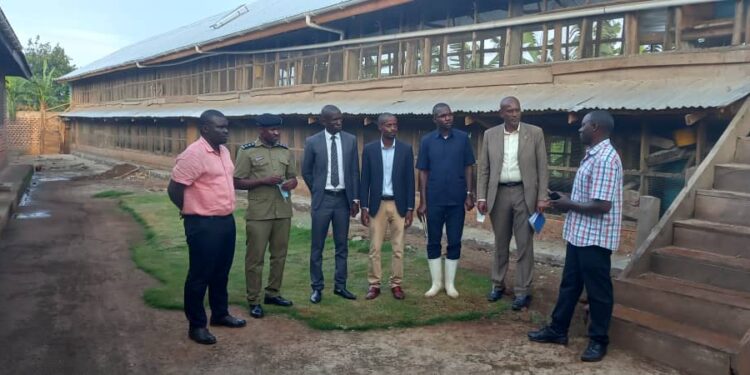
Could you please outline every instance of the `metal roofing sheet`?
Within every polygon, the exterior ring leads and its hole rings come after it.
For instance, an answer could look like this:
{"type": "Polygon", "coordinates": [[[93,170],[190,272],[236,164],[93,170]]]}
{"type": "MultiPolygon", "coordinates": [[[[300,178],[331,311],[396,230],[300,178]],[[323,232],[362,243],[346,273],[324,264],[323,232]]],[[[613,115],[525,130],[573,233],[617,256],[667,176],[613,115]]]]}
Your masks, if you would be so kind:
{"type": "Polygon", "coordinates": [[[250,11],[244,14],[220,27],[215,29],[210,27],[231,12],[231,9],[168,32],[147,39],[128,46],[65,75],[59,79],[66,80],[90,73],[113,67],[137,62],[191,48],[211,42],[220,40],[294,19],[301,18],[306,14],[334,7],[343,7],[362,2],[362,0],[306,0],[302,1],[284,0],[258,0],[245,4],[250,11]]]}
{"type": "Polygon", "coordinates": [[[620,81],[585,84],[543,84],[418,91],[407,91],[394,94],[394,90],[371,90],[356,92],[337,92],[314,95],[310,93],[251,97],[247,100],[226,102],[204,102],[191,104],[138,106],[128,105],[76,108],[61,115],[70,117],[198,117],[203,110],[217,109],[232,117],[250,116],[265,113],[290,114],[317,114],[325,104],[337,104],[345,114],[378,114],[384,112],[399,114],[430,114],[432,106],[439,101],[448,103],[454,111],[472,113],[497,111],[500,98],[507,96],[515,96],[519,98],[525,111],[557,111],[568,112],[597,109],[618,110],[663,110],[667,109],[724,107],[750,94],[750,79],[726,76],[722,78],[669,79],[642,81],[620,81]]]}
{"type": "MultiPolygon", "coordinates": [[[[0,43],[6,44],[5,46],[9,60],[3,62],[2,70],[4,70],[6,75],[19,76],[29,79],[32,75],[27,61],[23,53],[23,48],[14,31],[1,8],[0,11],[0,40],[5,41],[0,43]]],[[[0,60],[4,59],[0,56],[0,60]]]]}

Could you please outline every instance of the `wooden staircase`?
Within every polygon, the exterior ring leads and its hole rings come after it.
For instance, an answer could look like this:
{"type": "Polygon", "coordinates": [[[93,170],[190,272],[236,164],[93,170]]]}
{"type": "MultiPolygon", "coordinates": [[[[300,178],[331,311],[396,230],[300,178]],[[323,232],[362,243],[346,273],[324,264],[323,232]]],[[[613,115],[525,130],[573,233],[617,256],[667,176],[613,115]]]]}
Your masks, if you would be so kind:
{"type": "Polygon", "coordinates": [[[613,345],[627,349],[690,374],[711,375],[750,375],[750,136],[750,99],[747,99],[719,141],[644,243],[636,251],[634,258],[618,279],[614,280],[615,304],[610,335],[613,345]]]}

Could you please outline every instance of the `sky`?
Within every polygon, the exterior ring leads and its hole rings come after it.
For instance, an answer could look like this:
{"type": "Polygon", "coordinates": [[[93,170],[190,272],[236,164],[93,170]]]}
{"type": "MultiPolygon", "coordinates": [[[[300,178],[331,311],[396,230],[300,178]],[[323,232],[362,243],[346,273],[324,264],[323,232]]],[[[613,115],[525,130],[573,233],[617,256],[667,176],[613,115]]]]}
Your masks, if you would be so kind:
{"type": "Polygon", "coordinates": [[[227,12],[248,1],[238,0],[213,0],[209,1],[191,0],[71,0],[66,1],[44,0],[1,0],[0,6],[19,39],[25,48],[29,39],[39,35],[42,41],[60,45],[72,59],[76,67],[82,67],[123,47],[219,13],[227,12]]]}

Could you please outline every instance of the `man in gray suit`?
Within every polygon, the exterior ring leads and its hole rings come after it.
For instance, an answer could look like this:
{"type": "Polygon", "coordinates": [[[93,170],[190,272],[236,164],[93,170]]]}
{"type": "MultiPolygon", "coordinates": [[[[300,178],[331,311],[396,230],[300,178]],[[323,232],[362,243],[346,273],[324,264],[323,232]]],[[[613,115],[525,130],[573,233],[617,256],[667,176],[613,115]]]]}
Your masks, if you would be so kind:
{"type": "Polygon", "coordinates": [[[512,306],[512,310],[519,310],[530,305],[531,299],[530,290],[533,278],[533,229],[527,220],[534,211],[541,212],[548,206],[547,190],[549,177],[548,175],[546,147],[542,129],[536,126],[521,122],[521,111],[519,99],[513,97],[505,97],[500,104],[500,115],[505,123],[485,131],[479,160],[478,177],[478,198],[477,209],[483,214],[489,212],[495,236],[495,253],[492,272],[493,287],[487,298],[491,303],[501,299],[504,291],[509,258],[509,246],[512,235],[515,235],[518,255],[514,290],[515,296],[512,306]]]}
{"type": "Polygon", "coordinates": [[[342,131],[342,112],[334,105],[327,105],[322,109],[319,121],[324,126],[324,130],[306,139],[302,167],[302,175],[312,197],[311,204],[312,230],[310,264],[310,271],[312,292],[310,300],[313,304],[321,302],[324,283],[322,268],[322,254],[329,224],[332,224],[335,249],[335,257],[334,294],[353,300],[357,297],[346,289],[348,248],[349,215],[354,218],[359,211],[359,157],[357,142],[354,135],[342,131]]]}

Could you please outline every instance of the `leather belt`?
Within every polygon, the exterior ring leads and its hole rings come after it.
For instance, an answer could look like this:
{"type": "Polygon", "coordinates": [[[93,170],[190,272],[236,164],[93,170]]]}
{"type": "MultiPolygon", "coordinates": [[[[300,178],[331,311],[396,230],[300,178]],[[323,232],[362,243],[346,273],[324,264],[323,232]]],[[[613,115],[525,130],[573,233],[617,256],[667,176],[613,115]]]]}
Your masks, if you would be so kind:
{"type": "Polygon", "coordinates": [[[386,201],[393,201],[395,199],[394,196],[383,196],[382,195],[381,200],[386,201]]]}
{"type": "Polygon", "coordinates": [[[343,190],[325,190],[324,193],[328,195],[335,196],[344,196],[345,194],[345,190],[341,189],[343,190]]]}
{"type": "Polygon", "coordinates": [[[512,182],[500,183],[497,185],[501,186],[506,187],[511,187],[518,186],[524,184],[520,181],[516,182],[512,182]]]}

